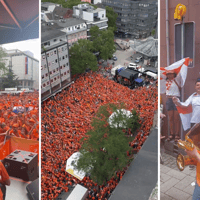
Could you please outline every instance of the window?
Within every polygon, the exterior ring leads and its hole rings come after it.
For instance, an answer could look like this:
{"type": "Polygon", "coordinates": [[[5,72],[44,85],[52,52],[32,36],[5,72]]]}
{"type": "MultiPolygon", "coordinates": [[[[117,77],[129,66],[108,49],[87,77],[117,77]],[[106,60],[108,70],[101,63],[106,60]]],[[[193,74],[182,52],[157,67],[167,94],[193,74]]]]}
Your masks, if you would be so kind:
{"type": "Polygon", "coordinates": [[[54,73],[57,71],[54,69],[53,72],[54,73]]]}
{"type": "Polygon", "coordinates": [[[44,75],[42,75],[42,79],[44,79],[44,75]]]}
{"type": "Polygon", "coordinates": [[[48,73],[46,73],[45,75],[47,78],[48,74],[48,73]]]}
{"type": "Polygon", "coordinates": [[[60,68],[56,68],[57,72],[59,69],[60,68]]]}
{"type": "Polygon", "coordinates": [[[58,41],[56,40],[58,39],[54,39],[54,42],[58,41]]]}
{"type": "Polygon", "coordinates": [[[60,77],[61,76],[56,77],[59,79],[60,77]]]}
{"type": "Polygon", "coordinates": [[[66,75],[66,72],[64,72],[64,75],[66,75]]]}
{"type": "Polygon", "coordinates": [[[44,66],[45,69],[47,67],[45,63],[44,66]]]}
{"type": "Polygon", "coordinates": [[[104,18],[104,14],[102,14],[102,18],[104,18]]]}
{"type": "Polygon", "coordinates": [[[44,83],[43,86],[44,87],[47,85],[44,83]]]}
{"type": "Polygon", "coordinates": [[[52,71],[50,71],[50,76],[52,73],[52,71]]]}
{"type": "Polygon", "coordinates": [[[60,69],[62,69],[62,66],[60,66],[60,69]]]}
{"type": "Polygon", "coordinates": [[[59,60],[55,59],[55,63],[59,62],[57,61],[59,60]]]}
{"type": "Polygon", "coordinates": [[[55,49],[54,54],[57,54],[57,51],[55,49]]]}
{"type": "Polygon", "coordinates": [[[65,64],[68,66],[68,63],[65,64]]]}
{"type": "Polygon", "coordinates": [[[53,83],[53,79],[51,79],[51,83],[53,83]]]}
{"type": "Polygon", "coordinates": [[[54,80],[55,82],[57,78],[55,76],[54,80]]]}
{"type": "Polygon", "coordinates": [[[48,85],[51,83],[48,81],[47,84],[48,85]]]}
{"type": "Polygon", "coordinates": [[[69,70],[66,72],[69,73],[69,70]]]}
{"type": "Polygon", "coordinates": [[[62,59],[64,60],[65,58],[63,55],[62,59]]]}
{"type": "Polygon", "coordinates": [[[49,57],[49,53],[47,53],[47,57],[49,57]]]}

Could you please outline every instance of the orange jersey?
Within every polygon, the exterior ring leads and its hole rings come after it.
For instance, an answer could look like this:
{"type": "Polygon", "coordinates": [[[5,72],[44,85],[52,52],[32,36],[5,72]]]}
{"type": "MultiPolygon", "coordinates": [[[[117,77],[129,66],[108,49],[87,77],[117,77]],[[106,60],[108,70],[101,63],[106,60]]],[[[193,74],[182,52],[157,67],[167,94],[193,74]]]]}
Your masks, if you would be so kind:
{"type": "MultiPolygon", "coordinates": [[[[3,183],[3,185],[5,181],[8,180],[9,180],[9,176],[3,164],[2,163],[1,161],[0,164],[0,183],[3,183]]],[[[3,194],[1,190],[0,191],[0,200],[3,200],[3,194]]]]}
{"type": "Polygon", "coordinates": [[[197,183],[200,187],[200,163],[198,161],[196,169],[196,177],[197,183]]]}

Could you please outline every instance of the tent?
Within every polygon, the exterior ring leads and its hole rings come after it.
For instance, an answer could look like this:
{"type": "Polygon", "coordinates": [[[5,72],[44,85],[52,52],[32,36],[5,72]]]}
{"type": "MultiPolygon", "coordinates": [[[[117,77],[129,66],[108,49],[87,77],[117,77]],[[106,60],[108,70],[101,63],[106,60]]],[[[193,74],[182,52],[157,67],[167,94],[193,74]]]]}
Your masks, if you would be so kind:
{"type": "Polygon", "coordinates": [[[39,1],[37,0],[33,0],[29,1],[25,0],[1,0],[0,3],[0,44],[4,44],[9,43],[25,40],[39,38],[39,1]]]}
{"type": "Polygon", "coordinates": [[[126,121],[121,120],[123,121],[122,122],[118,124],[117,124],[114,122],[116,118],[117,119],[119,116],[123,116],[123,118],[126,118],[131,116],[133,114],[129,111],[124,109],[119,109],[121,110],[116,110],[116,111],[112,113],[108,119],[108,121],[109,125],[113,128],[119,128],[117,127],[126,128],[126,121]]]}
{"type": "Polygon", "coordinates": [[[121,70],[118,75],[125,78],[130,79],[132,76],[135,80],[137,78],[139,73],[130,69],[124,69],[126,70],[121,70]]]}
{"type": "Polygon", "coordinates": [[[154,37],[149,37],[145,40],[134,40],[134,44],[130,44],[131,48],[135,51],[144,55],[148,57],[157,57],[158,55],[158,40],[153,38],[154,37]]]}

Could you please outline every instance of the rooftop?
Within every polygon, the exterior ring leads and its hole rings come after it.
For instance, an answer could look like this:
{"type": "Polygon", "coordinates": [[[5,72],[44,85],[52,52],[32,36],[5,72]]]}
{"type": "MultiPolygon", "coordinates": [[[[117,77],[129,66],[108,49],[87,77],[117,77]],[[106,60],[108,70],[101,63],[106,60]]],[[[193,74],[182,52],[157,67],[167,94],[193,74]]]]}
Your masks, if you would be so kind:
{"type": "Polygon", "coordinates": [[[84,23],[85,23],[85,20],[80,19],[76,18],[68,18],[61,21],[62,20],[55,20],[55,24],[56,22],[59,26],[63,28],[77,25],[84,23]]]}

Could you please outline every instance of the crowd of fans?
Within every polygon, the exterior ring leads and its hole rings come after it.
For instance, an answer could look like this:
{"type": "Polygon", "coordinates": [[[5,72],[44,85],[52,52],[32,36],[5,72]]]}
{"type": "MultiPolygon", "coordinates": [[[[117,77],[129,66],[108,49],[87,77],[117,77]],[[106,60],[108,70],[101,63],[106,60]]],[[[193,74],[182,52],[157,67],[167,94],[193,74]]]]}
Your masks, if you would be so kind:
{"type": "Polygon", "coordinates": [[[27,93],[23,92],[19,94],[2,94],[0,97],[0,147],[3,146],[8,139],[13,136],[18,137],[24,138],[28,139],[39,140],[39,97],[39,93],[36,91],[32,93],[27,93]]]}
{"type": "Polygon", "coordinates": [[[107,181],[106,185],[99,185],[91,180],[90,177],[86,177],[81,181],[69,174],[65,171],[67,159],[81,148],[80,138],[85,137],[86,132],[91,128],[91,121],[100,107],[108,103],[114,103],[123,102],[129,110],[135,109],[139,113],[141,126],[135,138],[129,144],[133,149],[133,151],[139,151],[150,132],[153,123],[154,111],[157,110],[157,87],[152,85],[148,88],[144,87],[132,90],[104,77],[100,74],[90,72],[80,76],[68,89],[67,89],[57,94],[53,97],[43,102],[42,109],[41,128],[42,132],[41,145],[41,150],[42,168],[41,177],[42,199],[56,199],[62,191],[67,192],[78,183],[89,189],[89,194],[87,199],[98,200],[104,200],[108,199],[110,195],[121,179],[127,168],[122,171],[116,172],[116,176],[107,181]]]}

